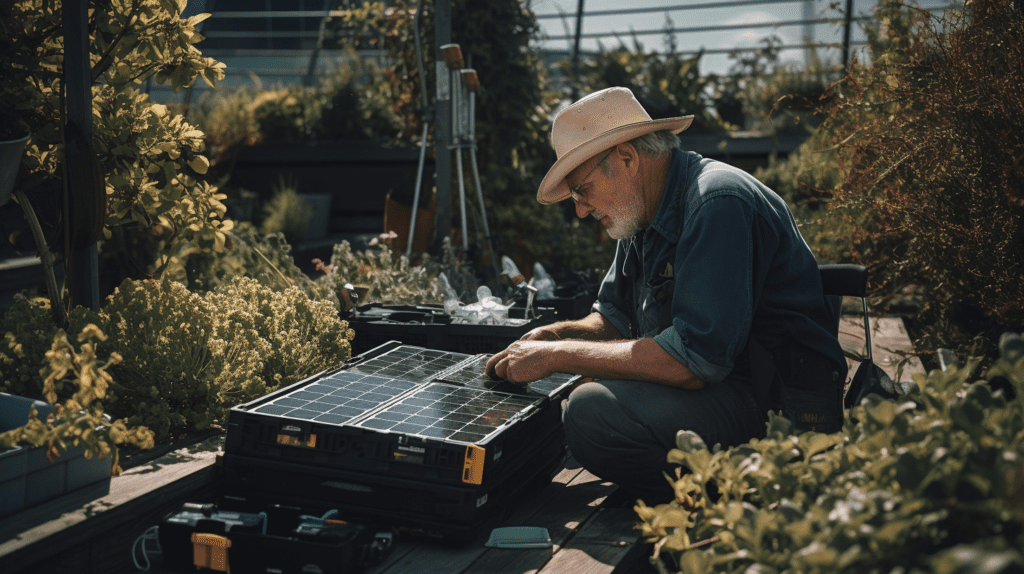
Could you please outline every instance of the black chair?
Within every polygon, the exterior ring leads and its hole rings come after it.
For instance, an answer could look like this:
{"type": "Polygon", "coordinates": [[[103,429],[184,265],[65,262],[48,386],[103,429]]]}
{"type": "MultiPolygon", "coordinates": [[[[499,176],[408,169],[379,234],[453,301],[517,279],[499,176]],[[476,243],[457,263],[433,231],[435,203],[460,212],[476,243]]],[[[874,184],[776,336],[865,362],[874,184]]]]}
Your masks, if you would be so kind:
{"type": "Polygon", "coordinates": [[[909,391],[895,383],[884,371],[873,362],[873,358],[869,319],[866,300],[867,270],[864,266],[853,264],[828,264],[819,266],[824,294],[833,298],[835,314],[835,332],[837,336],[841,312],[841,302],[843,296],[861,297],[865,335],[866,352],[851,381],[844,398],[844,406],[849,409],[858,404],[869,394],[876,394],[888,399],[893,399],[909,391]]]}
{"type": "Polygon", "coordinates": [[[819,266],[823,291],[826,296],[832,296],[835,323],[834,328],[834,334],[838,335],[838,331],[841,312],[842,297],[846,296],[857,297],[861,298],[865,331],[866,361],[872,361],[872,348],[870,336],[870,326],[866,301],[867,273],[866,267],[854,264],[825,264],[819,266]]]}

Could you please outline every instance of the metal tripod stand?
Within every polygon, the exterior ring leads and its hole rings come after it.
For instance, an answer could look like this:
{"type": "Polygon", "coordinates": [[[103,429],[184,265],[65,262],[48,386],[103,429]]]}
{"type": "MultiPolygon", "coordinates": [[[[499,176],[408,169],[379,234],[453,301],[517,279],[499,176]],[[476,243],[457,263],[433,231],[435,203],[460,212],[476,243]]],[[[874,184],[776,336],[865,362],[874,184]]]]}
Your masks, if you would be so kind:
{"type": "MultiPolygon", "coordinates": [[[[459,186],[462,244],[464,253],[469,248],[468,217],[462,153],[468,150],[471,170],[479,204],[485,247],[490,257],[496,276],[501,273],[493,248],[493,239],[489,228],[476,157],[475,128],[475,97],[480,85],[476,71],[465,67],[460,46],[456,44],[447,44],[440,47],[448,70],[452,101],[452,126],[453,142],[449,149],[456,152],[457,177],[459,186]]],[[[414,202],[409,237],[414,237],[417,203],[415,199],[414,202]]],[[[406,256],[411,255],[411,239],[406,249],[406,256]]],[[[416,192],[417,196],[422,175],[418,175],[416,192]]],[[[419,172],[422,173],[422,158],[419,172]]],[[[421,153],[425,148],[425,137],[421,153]]]]}

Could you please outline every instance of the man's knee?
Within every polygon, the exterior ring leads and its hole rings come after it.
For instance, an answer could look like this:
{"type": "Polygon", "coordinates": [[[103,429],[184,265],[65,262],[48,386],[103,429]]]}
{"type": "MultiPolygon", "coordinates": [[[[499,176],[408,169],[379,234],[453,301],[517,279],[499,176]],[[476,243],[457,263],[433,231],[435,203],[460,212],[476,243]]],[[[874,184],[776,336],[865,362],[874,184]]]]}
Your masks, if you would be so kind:
{"type": "Polygon", "coordinates": [[[595,382],[587,382],[573,390],[564,406],[562,417],[567,433],[579,434],[586,436],[593,436],[594,431],[598,431],[602,421],[608,418],[612,411],[618,408],[613,394],[604,386],[595,382]]]}

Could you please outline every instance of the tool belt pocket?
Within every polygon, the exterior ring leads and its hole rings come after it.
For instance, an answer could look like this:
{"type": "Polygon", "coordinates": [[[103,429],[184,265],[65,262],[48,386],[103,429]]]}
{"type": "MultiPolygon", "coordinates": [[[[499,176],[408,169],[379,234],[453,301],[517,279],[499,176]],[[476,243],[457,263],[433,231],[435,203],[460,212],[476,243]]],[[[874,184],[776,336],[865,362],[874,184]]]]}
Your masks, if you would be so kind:
{"type": "Polygon", "coordinates": [[[835,371],[829,361],[813,353],[803,352],[794,350],[790,354],[789,375],[782,387],[781,397],[783,409],[788,417],[798,429],[827,433],[838,432],[842,427],[843,421],[842,398],[842,386],[838,381],[839,373],[835,371]]]}

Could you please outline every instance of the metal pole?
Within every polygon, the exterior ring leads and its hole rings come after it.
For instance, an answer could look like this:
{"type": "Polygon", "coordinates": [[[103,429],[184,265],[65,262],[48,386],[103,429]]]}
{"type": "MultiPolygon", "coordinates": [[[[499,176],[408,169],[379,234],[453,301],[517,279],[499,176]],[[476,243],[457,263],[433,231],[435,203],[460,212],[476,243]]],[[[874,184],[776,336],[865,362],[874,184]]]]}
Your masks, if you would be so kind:
{"type": "Polygon", "coordinates": [[[849,63],[850,39],[852,22],[853,0],[846,0],[846,9],[844,17],[843,59],[843,66],[844,72],[848,67],[849,63]]]}
{"type": "Polygon", "coordinates": [[[414,36],[421,95],[421,101],[423,112],[423,125],[421,139],[421,145],[416,182],[414,192],[406,251],[406,258],[410,257],[415,234],[416,220],[418,213],[418,206],[424,169],[427,144],[428,128],[433,116],[433,112],[429,106],[426,89],[426,77],[424,71],[423,60],[421,48],[419,27],[423,8],[423,0],[419,0],[414,21],[414,36]]]}
{"type": "Polygon", "coordinates": [[[434,49],[436,78],[435,140],[437,153],[436,168],[437,204],[436,223],[437,235],[431,251],[438,254],[442,251],[444,238],[449,235],[451,226],[451,147],[452,142],[451,123],[451,87],[450,76],[440,46],[451,43],[451,0],[434,0],[435,45],[434,49]]]}
{"type": "Polygon", "coordinates": [[[814,32],[815,26],[811,21],[814,17],[814,0],[804,0],[802,10],[802,16],[805,21],[803,28],[803,32],[805,47],[804,51],[805,61],[805,66],[810,65],[813,57],[813,49],[811,45],[814,41],[814,32]]]}
{"type": "Polygon", "coordinates": [[[455,149],[456,156],[457,172],[460,201],[460,203],[462,238],[463,250],[468,252],[468,234],[467,223],[466,204],[464,186],[462,156],[460,147],[455,149]]]}
{"type": "Polygon", "coordinates": [[[582,24],[584,8],[584,0],[578,0],[576,20],[576,25],[574,35],[574,42],[571,57],[571,66],[573,75],[572,96],[573,101],[577,100],[579,96],[577,87],[579,46],[581,37],[582,24]]]}
{"type": "Polygon", "coordinates": [[[452,106],[453,112],[452,116],[453,148],[455,152],[460,202],[460,209],[463,251],[468,251],[468,236],[467,213],[462,155],[462,149],[464,141],[463,126],[463,117],[465,113],[463,92],[463,83],[461,79],[461,74],[454,69],[451,73],[452,95],[452,106]]]}
{"type": "Polygon", "coordinates": [[[424,119],[421,140],[421,147],[415,188],[414,193],[406,251],[406,258],[411,257],[411,253],[414,237],[420,192],[424,168],[429,122],[424,119]]]}
{"type": "MultiPolygon", "coordinates": [[[[63,3],[63,27],[65,38],[65,57],[64,70],[67,88],[67,119],[78,125],[84,133],[87,142],[92,142],[92,114],[91,69],[89,54],[88,17],[88,0],[74,0],[63,3]]],[[[78,248],[70,254],[65,254],[70,264],[69,274],[73,299],[72,304],[76,303],[88,306],[94,310],[99,311],[98,253],[96,244],[78,248]]],[[[79,182],[67,181],[69,195],[76,193],[79,182]]],[[[76,217],[72,212],[68,217],[76,217]]]]}

